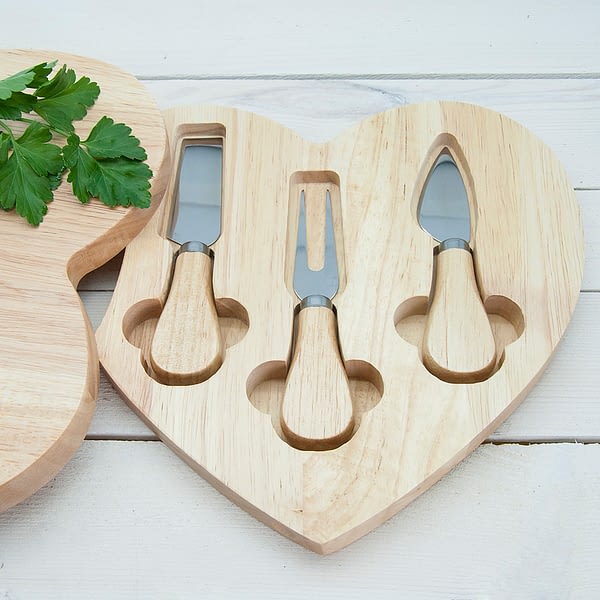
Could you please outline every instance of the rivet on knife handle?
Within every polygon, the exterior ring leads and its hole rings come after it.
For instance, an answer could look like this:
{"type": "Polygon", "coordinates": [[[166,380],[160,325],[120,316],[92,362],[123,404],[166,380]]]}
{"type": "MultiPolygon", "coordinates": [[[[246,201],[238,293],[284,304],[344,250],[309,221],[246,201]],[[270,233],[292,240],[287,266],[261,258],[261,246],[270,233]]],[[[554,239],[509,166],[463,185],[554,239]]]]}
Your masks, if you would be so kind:
{"type": "Polygon", "coordinates": [[[470,235],[470,210],[466,189],[459,170],[448,150],[440,154],[431,171],[424,188],[419,208],[419,220],[421,227],[441,243],[435,250],[434,263],[434,275],[422,347],[422,360],[427,369],[439,378],[452,383],[470,383],[484,380],[492,374],[496,364],[496,346],[489,319],[482,301],[476,279],[472,252],[468,242],[470,235]]]}
{"type": "Polygon", "coordinates": [[[220,235],[221,217],[222,139],[210,139],[199,140],[184,147],[180,170],[177,202],[174,206],[175,216],[169,237],[182,245],[176,255],[170,289],[153,337],[150,353],[150,362],[156,378],[163,383],[171,385],[189,385],[204,381],[216,372],[224,360],[225,349],[214,299],[213,284],[213,252],[209,247],[220,235]]]}
{"type": "Polygon", "coordinates": [[[281,427],[290,444],[302,450],[325,450],[334,448],[349,440],[354,428],[354,414],[348,378],[340,351],[336,313],[331,300],[337,291],[339,280],[333,231],[330,193],[323,194],[324,186],[306,184],[301,200],[296,257],[294,272],[294,290],[302,300],[296,311],[295,330],[292,355],[286,381],[280,416],[281,427]],[[324,194],[326,202],[326,243],[323,268],[314,272],[308,266],[305,203],[322,202],[324,194]]]}

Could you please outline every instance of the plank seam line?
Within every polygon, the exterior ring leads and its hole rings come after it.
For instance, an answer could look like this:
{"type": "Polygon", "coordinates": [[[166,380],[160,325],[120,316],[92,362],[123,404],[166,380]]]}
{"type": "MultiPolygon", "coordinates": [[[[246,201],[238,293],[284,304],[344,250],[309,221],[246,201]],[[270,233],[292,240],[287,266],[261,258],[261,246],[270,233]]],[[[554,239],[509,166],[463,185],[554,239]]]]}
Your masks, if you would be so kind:
{"type": "MultiPolygon", "coordinates": [[[[534,446],[560,444],[581,445],[600,445],[600,438],[579,439],[572,437],[566,437],[564,438],[551,438],[530,440],[515,438],[509,438],[500,440],[492,439],[488,439],[482,442],[481,446],[485,446],[489,445],[494,446],[513,445],[534,446]]],[[[135,443],[164,443],[159,438],[150,435],[146,436],[142,435],[138,436],[120,437],[117,435],[92,435],[85,436],[85,442],[112,442],[135,443]]]]}
{"type": "MultiPolygon", "coordinates": [[[[84,293],[88,294],[95,293],[114,293],[114,283],[112,288],[89,288],[77,289],[77,293],[84,293]]],[[[579,293],[596,293],[600,292],[600,288],[582,288],[579,293]]]]}
{"type": "Polygon", "coordinates": [[[509,438],[501,440],[486,440],[481,445],[501,446],[506,445],[535,446],[545,445],[564,444],[587,446],[588,445],[600,445],[600,438],[579,439],[571,437],[565,438],[553,438],[528,440],[513,438],[509,438]]]}
{"type": "Polygon", "coordinates": [[[137,74],[135,78],[145,81],[208,81],[212,80],[221,81],[303,81],[322,80],[326,81],[349,80],[444,80],[567,80],[600,80],[600,72],[525,73],[458,73],[374,73],[370,74],[354,73],[306,73],[288,74],[284,73],[228,74],[177,74],[167,75],[137,74]]]}
{"type": "Polygon", "coordinates": [[[98,442],[96,441],[105,442],[136,442],[147,443],[145,442],[153,443],[162,442],[158,437],[151,435],[153,434],[135,436],[135,435],[125,437],[125,436],[117,434],[112,435],[108,434],[90,434],[85,437],[83,441],[90,442],[98,442]]]}

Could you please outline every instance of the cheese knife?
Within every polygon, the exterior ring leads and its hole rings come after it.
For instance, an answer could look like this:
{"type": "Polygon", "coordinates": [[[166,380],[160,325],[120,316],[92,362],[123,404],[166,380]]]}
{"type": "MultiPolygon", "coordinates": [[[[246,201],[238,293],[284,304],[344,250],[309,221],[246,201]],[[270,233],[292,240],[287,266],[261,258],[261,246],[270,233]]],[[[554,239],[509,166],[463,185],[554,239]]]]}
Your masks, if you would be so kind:
{"type": "Polygon", "coordinates": [[[423,362],[430,372],[447,382],[466,383],[484,380],[492,373],[496,363],[496,346],[490,323],[477,284],[470,241],[470,211],[467,192],[460,171],[449,152],[442,152],[436,161],[426,182],[421,198],[418,214],[420,226],[439,243],[434,252],[434,273],[422,347],[423,362]]]}
{"type": "Polygon", "coordinates": [[[290,362],[280,414],[280,424],[289,443],[297,448],[305,450],[324,450],[334,448],[348,440],[354,428],[354,415],[348,380],[339,343],[336,309],[332,301],[338,290],[339,280],[332,216],[331,197],[328,190],[323,196],[323,186],[307,184],[301,194],[299,210],[299,219],[293,282],[295,292],[300,301],[295,310],[294,335],[290,362]],[[306,226],[306,204],[325,201],[325,248],[322,268],[313,270],[309,265],[306,226]]]}
{"type": "Polygon", "coordinates": [[[214,253],[210,247],[220,236],[221,224],[222,138],[207,138],[188,142],[183,146],[178,185],[178,196],[174,205],[168,238],[181,245],[175,256],[175,262],[168,295],[154,334],[150,352],[151,366],[158,380],[169,385],[188,385],[206,380],[221,366],[224,355],[224,344],[221,333],[214,298],[212,278],[214,253]]]}

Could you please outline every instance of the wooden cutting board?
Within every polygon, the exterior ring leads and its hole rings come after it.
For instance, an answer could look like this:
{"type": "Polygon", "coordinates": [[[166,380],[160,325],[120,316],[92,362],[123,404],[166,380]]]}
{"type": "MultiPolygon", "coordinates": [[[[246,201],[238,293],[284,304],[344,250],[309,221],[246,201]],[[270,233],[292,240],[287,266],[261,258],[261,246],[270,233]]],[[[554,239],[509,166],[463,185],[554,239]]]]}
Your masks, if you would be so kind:
{"type": "MultiPolygon", "coordinates": [[[[184,107],[164,112],[173,158],[171,180],[160,210],[127,249],[114,296],[97,334],[100,359],[111,379],[136,411],[183,459],[226,495],[279,532],[317,552],[331,553],[371,530],[432,485],[479,445],[517,406],[537,380],[565,332],[578,299],[583,267],[583,237],[579,210],[571,184],[550,149],[518,123],[482,107],[456,103],[437,102],[396,108],[366,119],[326,144],[311,143],[280,125],[257,115],[222,107],[184,107]],[[177,173],[183,143],[223,134],[222,234],[214,246],[213,285],[225,351],[221,366],[196,383],[182,384],[156,376],[150,357],[156,325],[168,295],[176,245],[166,238],[177,195],[177,173]],[[450,152],[462,173],[471,206],[471,244],[476,282],[496,348],[493,369],[482,376],[437,377],[424,363],[423,340],[431,311],[429,300],[436,260],[434,240],[419,227],[417,212],[427,174],[441,151],[450,152]],[[312,334],[302,362],[293,351],[295,297],[292,286],[301,189],[330,190],[341,286],[334,299],[341,355],[351,397],[355,427],[329,450],[304,444],[302,450],[282,427],[282,403],[291,388],[298,406],[317,399],[306,412],[306,419],[329,419],[326,407],[333,392],[328,380],[331,352],[325,361],[318,319],[308,326],[312,334]],[[289,386],[291,365],[310,364],[300,374],[294,369],[294,386],[289,386]]],[[[443,317],[470,325],[471,313],[461,305],[443,317]]]]}
{"type": "Polygon", "coordinates": [[[130,126],[148,153],[148,163],[154,174],[152,185],[153,203],[150,209],[107,208],[96,201],[84,206],[73,196],[66,182],[58,189],[42,224],[35,229],[14,213],[0,212],[0,295],[2,308],[0,315],[0,510],[6,509],[27,497],[52,478],[70,458],[83,440],[95,407],[99,370],[94,335],[75,288],[81,277],[106,262],[123,248],[143,227],[155,211],[164,190],[163,166],[168,159],[166,136],[162,116],[151,96],[134,77],[112,66],[92,59],[50,51],[0,50],[0,79],[44,61],[58,60],[58,66],[67,63],[80,76],[86,75],[99,84],[102,93],[84,121],[75,126],[84,136],[99,118],[105,114],[130,126]]]}

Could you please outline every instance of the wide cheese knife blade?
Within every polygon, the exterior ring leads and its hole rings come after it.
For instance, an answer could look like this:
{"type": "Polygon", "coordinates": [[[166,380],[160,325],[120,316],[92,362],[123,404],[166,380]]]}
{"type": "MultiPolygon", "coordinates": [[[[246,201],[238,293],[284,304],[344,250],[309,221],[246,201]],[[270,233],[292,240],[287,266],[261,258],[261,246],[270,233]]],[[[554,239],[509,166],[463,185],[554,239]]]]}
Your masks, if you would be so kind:
{"type": "Polygon", "coordinates": [[[211,376],[221,366],[224,355],[224,346],[215,305],[212,280],[213,252],[210,246],[219,238],[221,226],[222,139],[204,139],[184,145],[179,173],[178,196],[174,205],[169,238],[181,245],[175,257],[175,263],[169,293],[155,330],[150,353],[151,365],[157,378],[162,382],[173,385],[187,385],[201,382],[211,376]]]}
{"type": "Polygon", "coordinates": [[[467,192],[460,171],[449,152],[442,152],[436,161],[426,182],[421,198],[418,214],[421,227],[440,243],[435,250],[435,266],[429,307],[422,346],[423,361],[428,370],[445,381],[466,383],[484,380],[493,372],[496,364],[496,347],[488,316],[483,305],[476,279],[472,253],[469,243],[470,235],[470,210],[467,192]]]}
{"type": "Polygon", "coordinates": [[[348,440],[354,428],[354,418],[348,378],[340,351],[336,311],[332,301],[338,289],[339,281],[335,244],[330,193],[320,184],[306,184],[300,199],[298,231],[294,272],[294,290],[301,302],[296,309],[292,356],[287,376],[280,416],[281,427],[290,444],[302,450],[324,450],[334,448],[348,440]],[[309,267],[308,252],[311,241],[307,235],[307,205],[311,208],[320,208],[325,201],[325,248],[322,268],[313,269],[309,267]]]}

